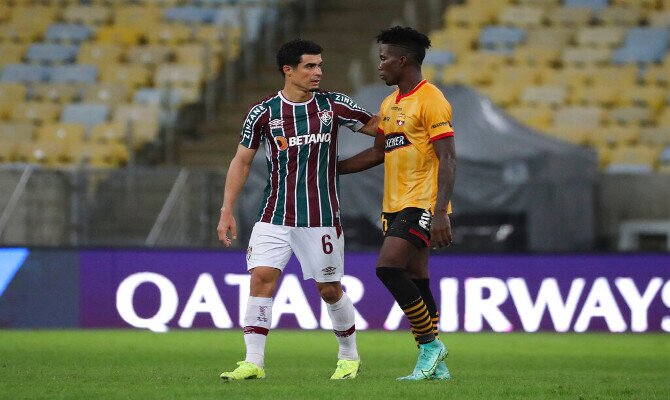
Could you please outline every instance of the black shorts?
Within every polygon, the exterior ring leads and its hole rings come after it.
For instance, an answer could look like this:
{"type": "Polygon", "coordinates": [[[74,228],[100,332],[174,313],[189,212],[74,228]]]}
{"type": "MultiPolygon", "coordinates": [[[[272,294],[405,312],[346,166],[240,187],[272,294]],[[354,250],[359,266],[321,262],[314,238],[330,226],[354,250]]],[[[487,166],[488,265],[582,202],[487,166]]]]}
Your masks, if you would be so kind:
{"type": "Polygon", "coordinates": [[[385,237],[391,236],[401,238],[406,240],[413,244],[418,249],[429,246],[430,240],[430,228],[432,217],[432,213],[428,210],[410,207],[395,213],[382,213],[381,217],[382,221],[382,225],[385,237]]]}

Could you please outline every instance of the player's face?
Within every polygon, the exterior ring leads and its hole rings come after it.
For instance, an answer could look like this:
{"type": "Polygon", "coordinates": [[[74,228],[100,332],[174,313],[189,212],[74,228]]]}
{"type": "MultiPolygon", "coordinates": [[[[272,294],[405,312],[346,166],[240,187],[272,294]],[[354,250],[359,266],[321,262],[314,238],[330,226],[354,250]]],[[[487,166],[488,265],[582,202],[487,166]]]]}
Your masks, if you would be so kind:
{"type": "Polygon", "coordinates": [[[321,55],[317,55],[303,54],[300,63],[295,67],[288,67],[288,70],[286,71],[287,77],[291,84],[304,91],[318,91],[322,75],[322,60],[321,55]]]}
{"type": "Polygon", "coordinates": [[[398,83],[401,70],[402,57],[398,55],[398,54],[390,44],[379,44],[379,57],[380,61],[378,68],[380,78],[389,86],[395,85],[398,83]]]}

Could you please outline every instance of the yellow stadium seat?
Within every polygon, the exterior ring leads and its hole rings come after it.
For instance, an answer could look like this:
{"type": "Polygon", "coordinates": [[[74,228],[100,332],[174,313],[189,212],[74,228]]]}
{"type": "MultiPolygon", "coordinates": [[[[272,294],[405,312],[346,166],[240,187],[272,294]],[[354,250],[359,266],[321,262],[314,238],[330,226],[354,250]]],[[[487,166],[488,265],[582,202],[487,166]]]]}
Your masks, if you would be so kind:
{"type": "Polygon", "coordinates": [[[632,7],[639,8],[647,10],[653,10],[661,3],[657,0],[609,0],[613,6],[628,7],[632,7]]]}
{"type": "Polygon", "coordinates": [[[23,84],[12,82],[0,82],[0,119],[6,119],[10,115],[15,103],[25,100],[27,92],[27,88],[23,84]]]}
{"type": "Polygon", "coordinates": [[[519,46],[515,48],[513,58],[515,64],[525,66],[546,66],[548,67],[556,65],[560,57],[560,51],[555,48],[547,47],[536,45],[528,45],[524,46],[519,46]]]}
{"type": "Polygon", "coordinates": [[[163,10],[158,7],[138,5],[126,5],[117,7],[114,11],[114,25],[122,27],[134,27],[145,26],[152,27],[158,24],[161,19],[163,10]]]}
{"type": "Polygon", "coordinates": [[[601,26],[597,27],[580,27],[577,33],[576,41],[579,46],[586,47],[597,47],[612,48],[621,44],[626,32],[623,28],[616,26],[601,26]]]}
{"type": "Polygon", "coordinates": [[[444,32],[444,42],[439,45],[438,49],[451,51],[460,56],[460,55],[471,52],[479,36],[480,30],[476,27],[462,27],[459,26],[455,27],[448,27],[444,32]]]}
{"type": "Polygon", "coordinates": [[[572,104],[586,106],[594,106],[611,107],[616,105],[620,105],[620,96],[624,89],[624,88],[616,85],[606,84],[601,85],[587,86],[578,85],[571,88],[570,101],[572,104]]]}
{"type": "Polygon", "coordinates": [[[668,94],[667,90],[659,87],[651,86],[635,86],[630,89],[625,91],[622,95],[623,104],[628,104],[646,107],[650,108],[654,114],[660,111],[665,105],[668,94]]]}
{"type": "Polygon", "coordinates": [[[554,125],[557,125],[574,128],[593,129],[597,128],[603,123],[605,116],[605,112],[603,108],[592,106],[585,107],[583,106],[566,106],[557,110],[554,115],[554,125]]]}
{"type": "Polygon", "coordinates": [[[614,148],[611,153],[609,159],[609,164],[607,168],[607,172],[613,173],[620,172],[652,172],[656,166],[659,150],[654,148],[642,145],[634,146],[619,146],[614,148]]]}
{"type": "Polygon", "coordinates": [[[666,107],[661,113],[658,117],[657,121],[657,125],[661,127],[670,127],[670,107],[666,107]]]}
{"type": "Polygon", "coordinates": [[[163,64],[157,68],[154,79],[156,86],[161,87],[168,85],[177,86],[199,86],[203,80],[202,70],[199,68],[194,66],[177,64],[163,64]]]}
{"type": "Polygon", "coordinates": [[[2,43],[0,46],[0,69],[6,65],[11,64],[20,63],[22,59],[23,55],[25,51],[25,46],[20,44],[12,43],[2,43]]]}
{"type": "Polygon", "coordinates": [[[17,102],[11,112],[11,120],[18,122],[30,122],[38,124],[48,123],[54,121],[59,117],[61,110],[61,105],[54,103],[30,101],[26,101],[22,102],[17,102]]]}
{"type": "Polygon", "coordinates": [[[86,131],[86,126],[80,124],[58,123],[53,124],[46,124],[37,130],[37,142],[56,141],[60,141],[67,144],[74,144],[84,142],[86,131]]]}
{"type": "Polygon", "coordinates": [[[200,67],[204,72],[205,68],[205,60],[209,58],[208,73],[206,78],[210,79],[216,76],[221,66],[220,58],[215,54],[211,52],[207,53],[206,47],[202,44],[188,44],[179,46],[173,48],[176,59],[176,63],[184,65],[190,65],[200,67]]]}
{"type": "Polygon", "coordinates": [[[624,65],[620,66],[612,65],[608,65],[591,71],[591,81],[593,85],[617,85],[626,90],[633,88],[637,81],[638,75],[638,70],[636,65],[624,65]]]}
{"type": "Polygon", "coordinates": [[[479,88],[479,90],[493,102],[499,106],[506,107],[517,103],[520,93],[520,88],[513,83],[501,81],[496,81],[490,85],[479,88]]]}
{"type": "Polygon", "coordinates": [[[22,144],[18,145],[18,157],[20,161],[35,164],[42,165],[46,167],[61,167],[70,163],[72,156],[68,150],[66,144],[58,141],[49,141],[39,142],[40,141],[22,144]]]}
{"type": "Polygon", "coordinates": [[[75,84],[67,83],[39,83],[32,85],[32,99],[43,101],[54,102],[58,103],[71,102],[79,97],[81,87],[75,84]]]}
{"type": "Polygon", "coordinates": [[[125,142],[126,137],[125,128],[123,124],[118,122],[113,122],[109,123],[106,123],[93,126],[91,130],[90,137],[90,141],[98,143],[117,142],[121,143],[125,142]]]}
{"type": "Polygon", "coordinates": [[[8,23],[0,25],[0,37],[6,39],[4,40],[26,45],[39,40],[43,35],[46,29],[47,24],[42,25],[38,23],[34,24],[26,22],[17,22],[11,21],[8,23]]]}
{"type": "Polygon", "coordinates": [[[600,12],[599,18],[605,25],[626,27],[637,26],[644,18],[644,14],[641,9],[634,7],[606,7],[600,12]]]}
{"type": "Polygon", "coordinates": [[[100,66],[116,63],[120,61],[124,53],[123,49],[120,45],[112,43],[103,43],[85,42],[80,46],[77,58],[78,63],[83,64],[92,64],[100,66]]]}
{"type": "Polygon", "coordinates": [[[100,43],[110,43],[125,46],[130,46],[139,43],[142,37],[143,33],[140,28],[133,26],[120,26],[112,25],[110,26],[104,26],[99,29],[97,33],[97,41],[100,43]]]}
{"type": "Polygon", "coordinates": [[[5,22],[11,19],[11,7],[5,4],[1,4],[0,7],[0,22],[5,22]]]}
{"type": "Polygon", "coordinates": [[[44,27],[48,26],[60,16],[61,12],[60,7],[56,6],[29,5],[25,6],[14,7],[12,10],[12,22],[18,25],[40,25],[44,27]]]}
{"type": "Polygon", "coordinates": [[[589,48],[567,47],[562,51],[561,59],[564,65],[569,65],[579,67],[600,66],[604,66],[610,62],[612,52],[610,49],[602,48],[589,48]]]}
{"type": "Polygon", "coordinates": [[[553,111],[547,106],[537,106],[535,107],[523,105],[515,105],[507,108],[506,111],[513,117],[522,123],[532,128],[545,133],[553,121],[553,111]]]}
{"type": "Polygon", "coordinates": [[[101,82],[106,83],[123,83],[131,87],[135,88],[148,85],[150,81],[151,75],[147,67],[141,65],[115,64],[111,64],[103,67],[101,73],[101,82]]]}
{"type": "Polygon", "coordinates": [[[0,136],[0,164],[6,163],[10,163],[15,161],[17,157],[16,152],[17,154],[17,147],[18,143],[12,140],[3,138],[4,137],[0,136]]]}
{"type": "Polygon", "coordinates": [[[500,24],[522,28],[529,28],[541,26],[543,24],[545,17],[545,10],[541,7],[526,5],[510,5],[503,9],[500,13],[498,17],[500,24]]]}
{"type": "Polygon", "coordinates": [[[31,123],[2,122],[0,125],[0,139],[20,142],[23,141],[30,141],[34,139],[35,126],[31,123]]]}
{"type": "Polygon", "coordinates": [[[592,129],[588,138],[589,142],[599,146],[629,146],[638,143],[640,139],[640,129],[637,127],[609,126],[603,126],[592,129]]]}
{"type": "Polygon", "coordinates": [[[478,7],[474,5],[467,4],[463,5],[452,5],[445,10],[445,24],[447,27],[462,26],[474,26],[479,27],[494,22],[494,16],[497,13],[489,7],[478,7]]]}
{"type": "Polygon", "coordinates": [[[129,63],[143,64],[149,66],[156,66],[168,62],[172,56],[172,51],[170,47],[163,45],[142,45],[130,47],[127,51],[126,58],[129,63]]]}
{"type": "MultiPolygon", "coordinates": [[[[209,46],[212,53],[218,56],[223,56],[231,52],[231,48],[233,44],[239,47],[241,32],[239,27],[230,27],[228,28],[215,25],[201,25],[196,27],[195,41],[209,46]]],[[[234,57],[230,59],[236,59],[234,57]]]]}
{"type": "Polygon", "coordinates": [[[659,65],[646,65],[643,79],[644,83],[652,85],[658,85],[666,87],[670,86],[670,63],[666,63],[659,65]]]}
{"type": "Polygon", "coordinates": [[[522,103],[529,105],[536,105],[543,104],[554,107],[562,105],[566,102],[567,96],[566,88],[562,86],[548,85],[538,86],[540,85],[532,85],[534,86],[529,86],[523,89],[520,99],[522,103]]]}
{"type": "Polygon", "coordinates": [[[661,147],[670,146],[670,127],[643,127],[640,131],[640,143],[650,146],[654,146],[661,147]]]}
{"type": "Polygon", "coordinates": [[[664,9],[666,10],[652,12],[649,16],[649,22],[651,26],[657,27],[670,26],[670,9],[664,9]]]}
{"type": "Polygon", "coordinates": [[[528,35],[525,43],[529,46],[534,46],[542,48],[548,48],[560,50],[569,45],[575,36],[575,29],[567,26],[559,26],[547,27],[543,26],[534,28],[528,30],[528,35]]]}
{"type": "Polygon", "coordinates": [[[593,17],[593,10],[589,8],[569,7],[557,7],[547,14],[551,25],[560,26],[579,27],[588,25],[593,17]]]}
{"type": "Polygon", "coordinates": [[[90,85],[84,88],[82,102],[98,103],[104,103],[113,107],[128,100],[130,89],[124,82],[113,82],[109,83],[105,83],[90,85]]]}
{"type": "Polygon", "coordinates": [[[160,111],[157,105],[141,105],[127,104],[118,106],[114,115],[113,121],[122,125],[126,129],[130,129],[130,134],[134,149],[140,149],[144,144],[157,140],[160,126],[159,123],[160,111]]]}
{"type": "Polygon", "coordinates": [[[650,108],[642,106],[624,106],[612,108],[609,112],[608,119],[614,123],[626,126],[638,126],[649,125],[653,122],[654,114],[650,108]]]}
{"type": "Polygon", "coordinates": [[[97,6],[93,5],[93,6],[80,5],[72,4],[65,8],[63,12],[63,20],[69,23],[89,25],[100,25],[108,22],[111,18],[111,9],[107,7],[99,5],[97,6]]]}
{"type": "Polygon", "coordinates": [[[491,83],[493,76],[493,71],[484,68],[474,69],[463,63],[458,63],[444,67],[441,74],[442,82],[457,84],[455,83],[477,86],[487,85],[491,83]]]}
{"type": "Polygon", "coordinates": [[[574,144],[583,146],[588,144],[589,130],[585,128],[567,126],[565,125],[557,124],[556,119],[553,124],[544,131],[544,132],[553,137],[574,144]]]}
{"type": "Polygon", "coordinates": [[[147,34],[149,43],[152,44],[160,44],[175,45],[187,42],[191,37],[193,30],[186,26],[178,24],[168,24],[162,23],[152,28],[147,34]]]}
{"type": "Polygon", "coordinates": [[[593,67],[579,68],[572,66],[566,66],[557,70],[546,68],[540,70],[541,78],[541,83],[548,85],[562,85],[566,87],[573,88],[590,84],[593,73],[593,67]]]}
{"type": "Polygon", "coordinates": [[[107,144],[89,143],[84,144],[77,149],[77,157],[80,162],[91,167],[98,168],[117,168],[127,163],[129,156],[127,148],[121,144],[112,142],[107,144]]]}

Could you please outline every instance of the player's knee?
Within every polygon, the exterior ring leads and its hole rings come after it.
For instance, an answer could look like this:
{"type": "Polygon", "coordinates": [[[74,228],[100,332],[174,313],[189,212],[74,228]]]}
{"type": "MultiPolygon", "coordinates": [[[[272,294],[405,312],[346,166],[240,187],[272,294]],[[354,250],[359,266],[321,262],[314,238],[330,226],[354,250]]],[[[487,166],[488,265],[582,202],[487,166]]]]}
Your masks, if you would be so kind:
{"type": "Polygon", "coordinates": [[[399,286],[401,286],[403,281],[407,279],[405,275],[405,271],[403,269],[390,267],[376,267],[376,275],[384,285],[392,291],[399,286]]]}
{"type": "Polygon", "coordinates": [[[274,276],[258,273],[252,273],[250,285],[251,285],[251,289],[252,295],[262,295],[270,297],[273,295],[274,290],[277,280],[274,276]]]}
{"type": "Polygon", "coordinates": [[[337,302],[341,296],[341,292],[336,285],[319,285],[319,292],[322,299],[326,302],[331,304],[337,302]]]}

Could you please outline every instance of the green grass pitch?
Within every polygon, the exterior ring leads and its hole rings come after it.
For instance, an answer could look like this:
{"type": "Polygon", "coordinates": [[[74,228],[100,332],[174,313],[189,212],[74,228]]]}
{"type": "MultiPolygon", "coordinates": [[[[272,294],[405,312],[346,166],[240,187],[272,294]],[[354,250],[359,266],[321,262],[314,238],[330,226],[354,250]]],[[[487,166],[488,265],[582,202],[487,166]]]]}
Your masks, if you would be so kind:
{"type": "Polygon", "coordinates": [[[332,332],[277,330],[270,332],[267,348],[266,380],[224,383],[218,377],[219,373],[232,368],[243,358],[244,346],[241,331],[176,331],[164,334],[136,331],[0,331],[0,399],[7,399],[376,399],[493,399],[670,399],[670,336],[666,334],[441,334],[451,351],[447,361],[454,377],[451,382],[397,382],[395,378],[410,372],[416,359],[417,352],[409,333],[369,331],[358,332],[358,343],[363,362],[363,369],[357,380],[331,382],[328,378],[335,368],[337,346],[332,332]]]}

